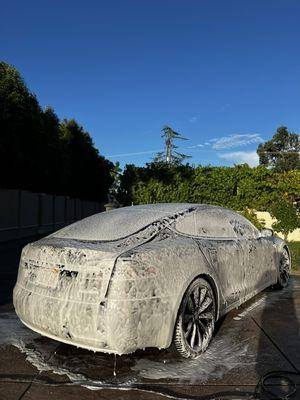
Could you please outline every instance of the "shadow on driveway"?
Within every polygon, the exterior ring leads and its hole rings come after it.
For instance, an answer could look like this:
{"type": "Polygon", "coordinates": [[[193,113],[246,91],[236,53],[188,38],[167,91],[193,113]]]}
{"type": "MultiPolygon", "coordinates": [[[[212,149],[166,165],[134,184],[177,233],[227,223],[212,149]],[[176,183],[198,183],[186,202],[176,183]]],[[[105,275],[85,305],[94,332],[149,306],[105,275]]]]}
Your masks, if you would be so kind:
{"type": "MultiPolygon", "coordinates": [[[[273,398],[284,398],[287,394],[295,389],[295,383],[297,383],[299,392],[300,376],[300,317],[300,275],[294,275],[290,282],[288,287],[282,290],[273,290],[269,289],[266,291],[267,297],[262,312],[251,316],[253,320],[261,330],[257,352],[256,365],[257,375],[262,376],[270,371],[290,371],[292,374],[284,374],[280,372],[277,377],[273,377],[265,381],[266,389],[273,393],[273,398]]],[[[300,399],[300,393],[297,392],[291,399],[300,399]]],[[[261,386],[258,391],[261,395],[261,386]]]]}

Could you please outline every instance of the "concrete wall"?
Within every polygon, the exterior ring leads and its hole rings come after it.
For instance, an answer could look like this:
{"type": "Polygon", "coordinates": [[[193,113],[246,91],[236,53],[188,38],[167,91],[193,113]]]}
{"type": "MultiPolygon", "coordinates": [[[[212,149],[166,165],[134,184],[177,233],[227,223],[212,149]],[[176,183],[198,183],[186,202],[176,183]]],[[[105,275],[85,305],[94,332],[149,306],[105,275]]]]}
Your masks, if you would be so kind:
{"type": "Polygon", "coordinates": [[[6,190],[0,189],[0,242],[40,234],[46,234],[59,229],[64,226],[88,216],[99,212],[104,211],[104,205],[100,203],[68,198],[69,197],[51,195],[40,193],[35,193],[18,190],[6,190]]]}
{"type": "MultiPolygon", "coordinates": [[[[277,221],[275,220],[277,219],[272,218],[269,212],[256,212],[256,215],[259,220],[260,221],[264,223],[266,228],[272,228],[272,224],[277,221]]],[[[290,241],[300,241],[300,229],[298,228],[289,234],[287,240],[290,241]]],[[[280,232],[276,232],[276,234],[282,238],[284,238],[284,235],[280,232]]]]}

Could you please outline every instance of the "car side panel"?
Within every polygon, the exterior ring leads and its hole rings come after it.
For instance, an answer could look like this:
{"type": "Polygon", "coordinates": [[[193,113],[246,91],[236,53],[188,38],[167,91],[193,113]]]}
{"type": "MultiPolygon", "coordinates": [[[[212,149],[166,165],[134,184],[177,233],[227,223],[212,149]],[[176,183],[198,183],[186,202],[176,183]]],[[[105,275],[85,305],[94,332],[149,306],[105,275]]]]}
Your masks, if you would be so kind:
{"type": "Polygon", "coordinates": [[[239,239],[195,239],[199,247],[209,262],[216,276],[218,276],[219,284],[219,289],[221,293],[220,302],[220,315],[233,304],[244,297],[245,293],[245,282],[244,280],[245,270],[247,266],[248,256],[239,239]]]}
{"type": "Polygon", "coordinates": [[[268,238],[258,237],[260,238],[246,239],[243,240],[245,248],[248,250],[249,258],[248,266],[245,272],[245,281],[247,282],[246,291],[246,295],[249,296],[253,293],[260,291],[276,282],[277,276],[277,249],[272,238],[268,238]]]}
{"type": "MultiPolygon", "coordinates": [[[[218,289],[220,285],[218,278],[195,241],[190,237],[179,237],[160,241],[153,241],[125,254],[118,260],[108,295],[108,306],[120,300],[120,287],[122,294],[127,293],[126,297],[128,313],[124,317],[124,322],[130,320],[132,325],[131,329],[135,336],[136,348],[152,347],[166,348],[172,343],[173,331],[179,307],[184,294],[188,286],[197,276],[205,274],[213,280],[218,289]]],[[[218,291],[217,297],[221,296],[218,291]]]]}

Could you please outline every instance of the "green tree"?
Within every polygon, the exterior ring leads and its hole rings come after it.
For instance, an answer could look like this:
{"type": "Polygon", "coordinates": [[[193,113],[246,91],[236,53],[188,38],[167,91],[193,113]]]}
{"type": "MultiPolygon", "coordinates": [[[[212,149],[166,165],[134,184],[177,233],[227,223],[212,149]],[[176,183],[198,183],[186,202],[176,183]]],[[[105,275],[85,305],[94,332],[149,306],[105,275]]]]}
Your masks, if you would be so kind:
{"type": "Polygon", "coordinates": [[[109,194],[114,196],[115,198],[118,194],[121,180],[121,175],[122,169],[120,168],[120,164],[118,161],[114,164],[113,168],[110,173],[112,180],[112,185],[111,185],[109,190],[109,194]]]}
{"type": "Polygon", "coordinates": [[[45,139],[43,129],[42,112],[36,98],[27,88],[22,78],[17,70],[13,67],[3,62],[0,62],[0,172],[0,186],[9,188],[14,187],[31,189],[36,188],[40,189],[43,187],[44,175],[44,171],[40,164],[43,158],[43,150],[45,143],[45,139]]]}
{"type": "Polygon", "coordinates": [[[278,232],[282,232],[286,240],[289,233],[300,227],[300,219],[296,209],[293,204],[283,199],[278,200],[272,207],[270,211],[272,216],[278,220],[272,224],[273,229],[278,232]]]}
{"type": "Polygon", "coordinates": [[[244,209],[244,210],[239,213],[242,215],[250,221],[257,229],[262,230],[264,227],[264,223],[260,222],[255,213],[254,210],[251,210],[247,208],[244,209]]]}
{"type": "Polygon", "coordinates": [[[264,167],[251,168],[247,165],[238,165],[234,167],[193,167],[188,165],[170,166],[165,163],[150,163],[144,167],[126,166],[120,180],[120,201],[124,204],[137,204],[151,202],[183,202],[215,204],[241,211],[246,210],[269,211],[273,205],[282,200],[294,203],[295,208],[300,199],[300,170],[291,171],[280,173],[264,167]]]}
{"type": "Polygon", "coordinates": [[[180,139],[181,140],[188,140],[168,126],[164,126],[162,129],[162,133],[161,136],[164,140],[165,144],[165,152],[159,152],[154,159],[154,163],[159,163],[163,162],[169,165],[178,165],[182,163],[186,159],[191,157],[181,153],[174,150],[178,148],[178,146],[174,144],[174,140],[180,139]]]}
{"type": "Polygon", "coordinates": [[[300,142],[298,134],[289,132],[286,126],[280,126],[277,130],[272,139],[264,143],[259,145],[257,151],[259,158],[260,165],[262,165],[273,168],[274,170],[279,172],[300,169],[300,142]]]}
{"type": "Polygon", "coordinates": [[[113,164],[100,155],[95,147],[89,134],[74,121],[65,121],[61,123],[51,106],[42,110],[35,96],[29,90],[17,69],[3,62],[0,62],[0,188],[15,188],[48,193],[63,194],[90,200],[105,201],[108,190],[113,181],[110,173],[113,168],[113,164]]]}
{"type": "Polygon", "coordinates": [[[60,122],[52,107],[47,106],[41,115],[43,126],[43,134],[45,141],[42,155],[44,156],[39,161],[40,168],[43,168],[45,179],[45,184],[42,189],[47,192],[60,194],[64,192],[64,187],[67,181],[66,170],[66,161],[63,144],[60,135],[60,122]]]}
{"type": "Polygon", "coordinates": [[[62,140],[66,155],[67,165],[67,179],[66,186],[67,194],[71,196],[89,200],[107,201],[107,193],[113,181],[111,173],[114,167],[113,163],[100,156],[98,151],[94,146],[92,139],[89,133],[84,130],[74,119],[70,120],[64,119],[60,126],[62,140]]]}

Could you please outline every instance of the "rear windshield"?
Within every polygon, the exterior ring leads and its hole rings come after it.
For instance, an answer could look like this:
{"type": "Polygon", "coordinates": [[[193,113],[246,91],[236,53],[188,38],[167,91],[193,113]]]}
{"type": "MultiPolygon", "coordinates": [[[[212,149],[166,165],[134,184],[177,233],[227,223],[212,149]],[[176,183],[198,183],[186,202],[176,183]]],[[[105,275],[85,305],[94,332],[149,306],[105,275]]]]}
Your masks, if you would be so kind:
{"type": "Polygon", "coordinates": [[[66,238],[82,240],[91,240],[110,241],[120,239],[130,235],[138,231],[152,223],[162,218],[173,215],[177,212],[183,211],[189,208],[185,205],[162,205],[146,206],[141,206],[125,207],[110,211],[96,214],[68,226],[50,236],[62,238],[66,238]]]}

